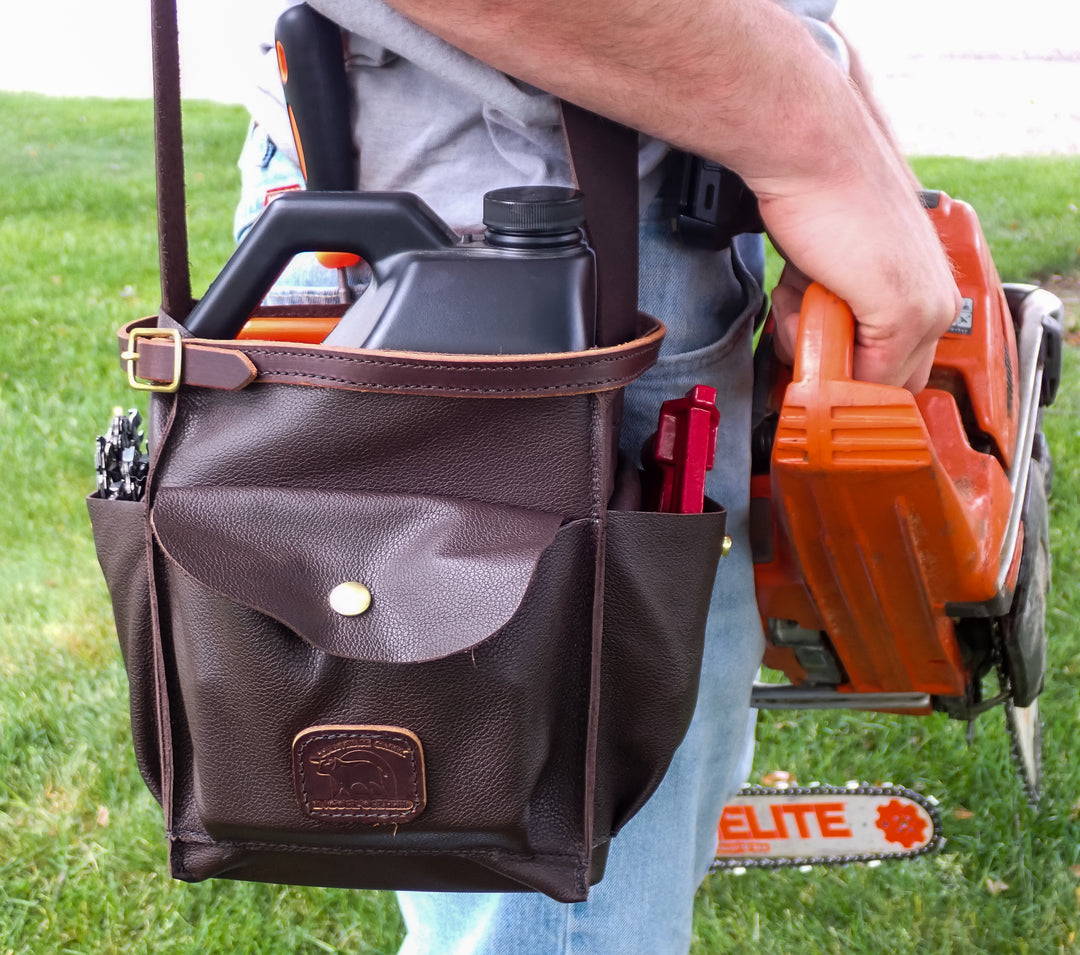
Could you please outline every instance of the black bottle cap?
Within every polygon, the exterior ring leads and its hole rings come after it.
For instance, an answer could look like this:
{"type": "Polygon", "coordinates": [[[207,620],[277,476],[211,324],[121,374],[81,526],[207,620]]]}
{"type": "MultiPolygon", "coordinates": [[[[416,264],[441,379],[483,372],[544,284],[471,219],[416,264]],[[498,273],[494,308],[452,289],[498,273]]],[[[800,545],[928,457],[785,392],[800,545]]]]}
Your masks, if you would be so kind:
{"type": "Polygon", "coordinates": [[[483,223],[490,231],[501,234],[530,236],[564,234],[580,228],[585,223],[584,199],[582,193],[569,187],[545,186],[523,186],[498,189],[485,193],[483,223]]]}

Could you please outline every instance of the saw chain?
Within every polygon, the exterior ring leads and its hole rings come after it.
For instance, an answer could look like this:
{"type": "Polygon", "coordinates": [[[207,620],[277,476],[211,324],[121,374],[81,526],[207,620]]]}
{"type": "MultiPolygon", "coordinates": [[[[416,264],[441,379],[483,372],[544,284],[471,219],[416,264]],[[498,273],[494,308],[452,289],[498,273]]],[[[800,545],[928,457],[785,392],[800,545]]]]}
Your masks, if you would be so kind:
{"type": "Polygon", "coordinates": [[[145,449],[141,417],[138,411],[133,409],[124,414],[120,409],[116,409],[107,434],[97,437],[95,445],[95,465],[98,493],[101,498],[111,500],[140,500],[144,493],[149,467],[149,457],[145,449]]]}

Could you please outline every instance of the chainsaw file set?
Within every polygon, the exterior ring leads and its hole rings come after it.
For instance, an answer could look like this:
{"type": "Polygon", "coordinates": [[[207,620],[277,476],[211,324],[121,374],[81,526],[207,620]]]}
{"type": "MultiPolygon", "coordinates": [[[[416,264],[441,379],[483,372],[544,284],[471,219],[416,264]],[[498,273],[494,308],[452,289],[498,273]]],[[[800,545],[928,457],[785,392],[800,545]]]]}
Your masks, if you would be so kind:
{"type": "Polygon", "coordinates": [[[766,665],[786,673],[790,685],[756,685],[753,702],[762,707],[881,709],[922,715],[937,710],[964,721],[1003,703],[1023,782],[1032,801],[1038,797],[1040,732],[1038,703],[1046,668],[1045,613],[1050,578],[1047,499],[1051,481],[1051,458],[1040,428],[1042,408],[1052,403],[1060,380],[1063,308],[1060,300],[1040,288],[1001,285],[974,210],[942,193],[924,193],[924,204],[950,256],[964,303],[963,312],[939,342],[928,387],[915,396],[902,389],[851,380],[854,319],[844,303],[815,286],[804,300],[794,371],[772,360],[768,341],[758,354],[758,406],[751,513],[757,594],[767,633],[766,665]],[[987,693],[983,681],[996,675],[999,686],[987,693]]]}
{"type": "MultiPolygon", "coordinates": [[[[274,276],[264,261],[303,247],[359,253],[388,286],[411,288],[394,267],[419,247],[449,270],[448,259],[474,269],[476,256],[412,196],[299,193],[273,203],[193,311],[185,303],[186,257],[174,217],[162,222],[163,312],[121,329],[122,360],[136,386],[151,388],[150,467],[141,501],[90,497],[89,506],[131,687],[133,735],[140,771],[164,810],[171,874],[189,882],[213,877],[346,887],[544,892],[561,901],[581,900],[603,872],[608,842],[658,785],[693,713],[709,598],[724,543],[725,512],[711,501],[697,515],[612,509],[608,502],[639,497],[637,471],[616,466],[621,390],[655,362],[664,327],[636,310],[636,134],[567,106],[566,123],[596,261],[597,309],[588,340],[553,354],[544,342],[535,354],[423,352],[231,337],[274,276]]],[[[183,210],[181,153],[159,143],[159,209],[183,210]]],[[[177,79],[166,69],[158,76],[159,137],[176,115],[177,79]]],[[[486,318],[510,331],[525,303],[486,318]]],[[[549,329],[574,317],[552,310],[549,329]]],[[[414,304],[397,302],[404,326],[414,304]]],[[[154,17],[176,16],[160,3],[154,17]]]]}

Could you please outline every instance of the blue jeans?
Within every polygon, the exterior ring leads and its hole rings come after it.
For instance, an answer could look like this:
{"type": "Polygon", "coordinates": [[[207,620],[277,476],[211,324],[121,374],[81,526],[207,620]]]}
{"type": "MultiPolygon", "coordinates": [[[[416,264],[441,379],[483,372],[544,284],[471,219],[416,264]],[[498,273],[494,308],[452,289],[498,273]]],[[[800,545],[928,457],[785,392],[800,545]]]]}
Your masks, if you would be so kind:
{"type": "MultiPolygon", "coordinates": [[[[734,250],[719,252],[686,249],[672,240],[657,202],[641,217],[639,307],[664,321],[668,331],[658,364],[627,389],[622,434],[623,450],[634,456],[654,429],[662,400],[683,395],[695,383],[716,387],[721,415],[717,463],[707,480],[707,493],[728,509],[728,530],[735,546],[721,563],[712,597],[697,707],[690,728],[657,792],[612,842],[605,875],[585,903],[563,904],[536,893],[398,893],[399,903],[409,932],[399,955],[675,955],[690,949],[693,897],[714,858],[719,817],[724,803],[749,775],[755,722],[749,704],[751,686],[762,656],[763,642],[754,594],[748,527],[752,322],[762,303],[761,281],[744,266],[744,257],[760,275],[760,238],[741,238],[734,250]]],[[[297,174],[255,129],[241,157],[245,193],[236,217],[238,238],[261,209],[266,190],[297,174]]],[[[324,301],[336,294],[336,276],[300,256],[279,280],[272,302],[324,301]]]]}

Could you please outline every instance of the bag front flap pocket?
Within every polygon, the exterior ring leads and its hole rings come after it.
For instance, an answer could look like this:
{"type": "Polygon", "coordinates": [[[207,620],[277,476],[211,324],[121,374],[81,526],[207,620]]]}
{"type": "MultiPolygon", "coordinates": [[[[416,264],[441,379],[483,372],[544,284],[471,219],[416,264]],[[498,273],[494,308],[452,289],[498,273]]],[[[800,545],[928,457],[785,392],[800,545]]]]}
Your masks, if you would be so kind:
{"type": "Polygon", "coordinates": [[[448,498],[391,494],[248,487],[160,488],[155,494],[151,517],[155,536],[168,557],[208,589],[280,621],[313,646],[338,657],[387,663],[421,662],[440,658],[476,645],[506,624],[516,611],[532,579],[541,554],[552,542],[561,522],[560,515],[448,498]]]}

